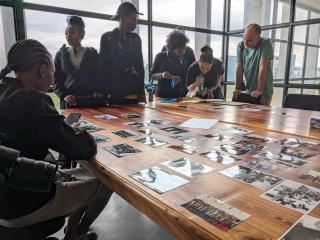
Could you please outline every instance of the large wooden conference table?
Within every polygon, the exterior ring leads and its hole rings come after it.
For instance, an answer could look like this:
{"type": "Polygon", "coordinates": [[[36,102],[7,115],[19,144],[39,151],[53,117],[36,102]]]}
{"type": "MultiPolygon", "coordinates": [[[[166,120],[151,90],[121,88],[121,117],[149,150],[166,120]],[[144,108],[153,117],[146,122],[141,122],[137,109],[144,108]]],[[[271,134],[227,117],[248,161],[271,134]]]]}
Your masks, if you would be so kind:
{"type": "MultiPolygon", "coordinates": [[[[211,118],[220,119],[219,123],[209,130],[193,129],[187,129],[200,140],[193,144],[202,151],[209,150],[220,143],[202,136],[206,134],[215,133],[229,126],[238,126],[254,131],[256,134],[277,139],[282,139],[286,137],[296,137],[300,139],[319,143],[320,137],[320,130],[309,130],[309,121],[311,116],[320,116],[318,112],[276,108],[253,112],[244,111],[243,108],[254,107],[253,105],[239,106],[224,106],[219,108],[208,103],[162,103],[156,102],[145,105],[116,106],[94,109],[71,109],[64,111],[66,115],[71,112],[81,112],[82,118],[105,129],[91,134],[100,134],[110,137],[111,141],[99,144],[97,157],[84,164],[108,186],[132,205],[171,233],[178,239],[197,239],[258,240],[277,239],[293,225],[303,214],[259,197],[264,191],[220,174],[218,172],[243,162],[251,158],[253,154],[243,155],[242,161],[229,165],[223,165],[202,157],[198,154],[190,155],[168,148],[168,146],[181,143],[156,126],[147,126],[154,129],[153,137],[166,141],[169,144],[156,148],[146,146],[134,140],[143,136],[122,138],[111,132],[125,129],[138,132],[137,128],[127,125],[128,122],[155,119],[161,119],[170,121],[169,126],[175,126],[191,118],[211,118]],[[143,169],[157,166],[163,168],[159,163],[185,157],[212,167],[215,171],[193,178],[189,178],[165,168],[166,171],[188,179],[190,183],[161,194],[154,191],[133,179],[129,175],[143,169]],[[251,215],[248,219],[227,232],[221,231],[179,205],[203,194],[208,195],[239,209],[251,215]],[[126,143],[142,151],[126,157],[118,158],[102,148],[120,143],[126,143]],[[99,120],[93,116],[101,114],[111,114],[120,118],[110,120],[99,120]],[[120,116],[126,113],[136,113],[141,114],[143,118],[127,119],[120,116]],[[190,107],[180,107],[186,105],[190,107]]],[[[320,184],[297,178],[309,169],[320,170],[320,156],[314,156],[309,163],[297,168],[279,168],[271,174],[319,188],[320,184]]],[[[320,207],[316,207],[309,215],[320,218],[320,207]]],[[[278,149],[278,144],[269,144],[266,148],[278,149]]],[[[238,135],[228,134],[236,139],[238,135]]]]}

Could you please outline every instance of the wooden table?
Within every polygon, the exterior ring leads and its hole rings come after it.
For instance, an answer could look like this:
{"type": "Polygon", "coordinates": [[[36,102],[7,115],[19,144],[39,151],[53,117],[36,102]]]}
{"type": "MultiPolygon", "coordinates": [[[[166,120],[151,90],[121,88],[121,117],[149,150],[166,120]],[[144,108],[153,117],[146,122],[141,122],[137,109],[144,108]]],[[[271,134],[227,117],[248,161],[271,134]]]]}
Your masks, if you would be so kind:
{"type": "MultiPolygon", "coordinates": [[[[199,104],[194,108],[180,108],[176,107],[183,104],[162,104],[156,103],[148,106],[128,106],[93,109],[69,109],[64,113],[80,112],[83,118],[106,129],[92,134],[102,134],[110,137],[113,141],[99,144],[96,159],[92,160],[87,165],[104,183],[135,207],[171,233],[178,239],[197,239],[258,240],[277,239],[301,217],[301,213],[273,203],[259,197],[264,191],[222,175],[217,172],[247,160],[254,154],[246,154],[241,162],[229,165],[222,165],[216,162],[207,160],[198,154],[190,155],[167,148],[170,144],[179,144],[178,140],[169,137],[165,132],[154,127],[155,131],[154,137],[167,141],[169,145],[165,145],[158,148],[152,148],[135,141],[138,137],[122,138],[112,134],[113,131],[127,129],[136,131],[137,129],[125,124],[127,122],[148,120],[156,118],[171,121],[168,126],[175,126],[193,117],[217,118],[222,121],[210,130],[199,130],[191,129],[192,134],[200,138],[204,134],[217,132],[231,123],[235,123],[254,131],[260,135],[276,138],[290,137],[286,132],[297,135],[301,135],[302,139],[309,139],[305,137],[319,138],[319,132],[307,130],[307,126],[302,127],[308,119],[314,113],[305,111],[274,109],[280,112],[285,111],[291,115],[274,115],[257,112],[250,113],[237,109],[242,107],[233,107],[229,106],[223,111],[212,112],[208,111],[208,106],[199,104]],[[202,163],[215,169],[215,171],[191,179],[166,168],[160,167],[169,172],[189,180],[188,184],[167,192],[159,194],[136,181],[127,175],[143,169],[160,165],[161,162],[177,159],[181,157],[185,157],[202,163]],[[252,216],[228,232],[224,232],[206,222],[180,206],[183,203],[203,194],[209,195],[250,214],[252,216]],[[119,143],[127,143],[143,152],[124,157],[118,158],[101,148],[119,143]],[[143,119],[127,119],[120,117],[116,119],[103,121],[92,116],[102,114],[108,114],[119,116],[124,113],[138,113],[142,115],[143,119]],[[299,124],[298,129],[292,126],[289,120],[299,124]],[[278,123],[286,123],[281,126],[277,126],[278,123]]],[[[283,178],[301,182],[311,186],[320,188],[320,184],[297,178],[307,170],[311,169],[320,170],[320,156],[314,156],[309,163],[297,169],[280,167],[273,174],[283,178]]],[[[202,152],[218,144],[216,141],[205,138],[201,138],[195,145],[202,152]]],[[[313,216],[320,217],[320,209],[318,206],[313,212],[313,216]]],[[[278,144],[271,144],[266,147],[274,149],[279,148],[278,144]]],[[[228,134],[236,139],[240,136],[228,134]]]]}

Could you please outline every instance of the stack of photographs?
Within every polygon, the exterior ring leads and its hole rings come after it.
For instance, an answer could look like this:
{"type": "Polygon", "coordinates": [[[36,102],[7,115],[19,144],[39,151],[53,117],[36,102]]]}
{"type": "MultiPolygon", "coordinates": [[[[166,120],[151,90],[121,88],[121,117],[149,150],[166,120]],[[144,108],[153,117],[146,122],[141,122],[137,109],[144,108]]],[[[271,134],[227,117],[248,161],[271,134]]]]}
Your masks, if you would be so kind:
{"type": "Polygon", "coordinates": [[[141,138],[137,140],[134,140],[143,144],[154,148],[165,145],[168,143],[161,140],[151,137],[147,136],[148,137],[141,138]]]}
{"type": "Polygon", "coordinates": [[[267,192],[261,195],[262,198],[269,200],[273,202],[302,213],[305,213],[314,208],[319,203],[320,199],[320,189],[315,188],[296,182],[289,180],[287,180],[271,189],[267,192]]]}
{"type": "Polygon", "coordinates": [[[175,134],[175,135],[189,132],[189,131],[182,129],[174,127],[167,127],[165,128],[160,129],[164,131],[165,131],[171,134],[175,134]]]}
{"type": "Polygon", "coordinates": [[[108,137],[101,134],[97,134],[92,136],[95,142],[98,144],[106,142],[111,141],[111,138],[108,137]]]}
{"type": "Polygon", "coordinates": [[[283,236],[278,239],[281,240],[319,240],[320,238],[320,219],[307,215],[303,215],[283,236]]]}
{"type": "Polygon", "coordinates": [[[81,131],[94,132],[102,130],[104,130],[103,128],[99,127],[96,126],[89,122],[85,120],[79,120],[78,122],[78,126],[77,128],[81,131]]]}
{"type": "Polygon", "coordinates": [[[130,119],[135,118],[139,118],[143,117],[139,114],[134,113],[131,113],[127,114],[122,114],[121,116],[124,118],[130,119]]]}
{"type": "Polygon", "coordinates": [[[186,158],[180,158],[178,159],[161,163],[163,165],[177,172],[189,177],[196,177],[203,174],[213,171],[214,169],[210,167],[197,162],[191,160],[186,158]]]}
{"type": "Polygon", "coordinates": [[[265,190],[277,184],[283,180],[282,178],[268,174],[240,165],[235,166],[222,171],[219,172],[224,175],[235,179],[249,184],[260,189],[265,190]]]}
{"type": "Polygon", "coordinates": [[[184,144],[182,145],[175,145],[169,146],[169,148],[185,153],[192,155],[198,152],[199,150],[196,148],[190,145],[184,144]]]}
{"type": "Polygon", "coordinates": [[[237,161],[241,161],[241,159],[235,157],[227,154],[225,154],[219,151],[213,150],[213,151],[202,153],[199,155],[206,158],[212,161],[216,161],[216,162],[224,165],[229,164],[231,164],[237,161]]]}
{"type": "Polygon", "coordinates": [[[111,120],[119,118],[117,117],[112,115],[106,114],[102,114],[104,115],[95,115],[94,117],[100,120],[111,120]]]}
{"type": "Polygon", "coordinates": [[[154,168],[145,169],[137,172],[129,176],[131,177],[137,181],[145,185],[155,191],[161,194],[168,191],[186,184],[190,182],[189,181],[185,179],[162,170],[161,169],[157,167],[152,167],[154,168]]]}
{"type": "Polygon", "coordinates": [[[111,132],[114,134],[123,138],[126,138],[134,136],[138,136],[138,134],[132,131],[126,130],[118,130],[120,131],[111,132]]]}
{"type": "Polygon", "coordinates": [[[266,151],[253,156],[254,159],[258,159],[260,160],[267,161],[275,165],[277,165],[295,168],[299,167],[307,163],[307,162],[296,157],[285,154],[279,153],[275,153],[270,151],[266,151]]]}
{"type": "Polygon", "coordinates": [[[203,136],[209,138],[210,138],[214,140],[223,142],[232,140],[233,139],[232,137],[217,133],[213,134],[207,134],[203,136]]]}
{"type": "Polygon", "coordinates": [[[306,171],[303,175],[299,176],[299,178],[307,180],[311,180],[311,181],[316,183],[320,183],[320,171],[311,170],[307,170],[309,171],[306,171]]]}
{"type": "Polygon", "coordinates": [[[250,217],[250,215],[240,210],[229,205],[214,198],[210,197],[206,195],[203,195],[181,205],[183,207],[212,225],[225,232],[227,232],[236,226],[250,217]]]}
{"type": "Polygon", "coordinates": [[[122,157],[127,156],[132,154],[141,152],[141,151],[127,144],[120,144],[116,145],[110,146],[103,148],[108,151],[114,155],[118,157],[122,157]]]}

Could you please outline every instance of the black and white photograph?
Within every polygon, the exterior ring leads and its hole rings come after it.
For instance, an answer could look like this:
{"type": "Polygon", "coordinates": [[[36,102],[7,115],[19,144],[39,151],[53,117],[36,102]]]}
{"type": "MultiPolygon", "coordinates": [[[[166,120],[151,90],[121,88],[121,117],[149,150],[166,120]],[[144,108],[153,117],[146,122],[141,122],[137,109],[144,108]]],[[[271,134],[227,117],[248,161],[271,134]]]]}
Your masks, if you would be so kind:
{"type": "Polygon", "coordinates": [[[152,124],[158,126],[166,124],[170,123],[168,122],[170,121],[166,121],[161,119],[153,119],[149,120],[143,121],[148,124],[152,124]]]}
{"type": "Polygon", "coordinates": [[[307,162],[296,157],[280,153],[268,151],[266,151],[253,156],[253,158],[257,159],[261,159],[277,165],[280,165],[288,167],[292,167],[294,168],[299,167],[307,163],[307,162]]]}
{"type": "Polygon", "coordinates": [[[79,120],[77,124],[77,128],[81,131],[86,131],[91,133],[94,132],[104,130],[104,129],[93,124],[85,120],[81,120],[83,119],[79,120]]]}
{"type": "Polygon", "coordinates": [[[154,138],[155,137],[146,136],[146,137],[135,140],[136,141],[143,144],[154,148],[162,146],[167,144],[167,142],[154,138]]]}
{"type": "Polygon", "coordinates": [[[261,160],[262,159],[254,158],[253,158],[246,161],[242,164],[248,167],[253,168],[260,171],[267,172],[271,172],[277,169],[278,167],[278,166],[269,162],[261,160]]]}
{"type": "Polygon", "coordinates": [[[139,114],[135,113],[128,113],[126,114],[122,114],[121,117],[129,119],[135,118],[139,118],[143,117],[139,114]]]}
{"type": "Polygon", "coordinates": [[[191,212],[224,232],[227,232],[236,226],[250,217],[250,215],[221,201],[207,195],[203,195],[192,199],[192,200],[182,204],[181,206],[187,209],[191,212]]]}
{"type": "Polygon", "coordinates": [[[295,138],[286,138],[279,140],[275,141],[275,143],[278,143],[282,145],[295,148],[299,147],[303,147],[310,148],[310,149],[319,147],[320,146],[316,143],[312,142],[306,142],[302,140],[295,138]]]}
{"type": "Polygon", "coordinates": [[[189,134],[180,134],[176,135],[171,135],[170,137],[183,142],[187,144],[190,144],[198,141],[198,139],[196,137],[189,134]]]}
{"type": "Polygon", "coordinates": [[[241,161],[242,160],[238,158],[224,153],[220,151],[212,150],[212,151],[201,153],[200,156],[204,157],[210,160],[224,165],[231,164],[237,161],[241,161]]]}
{"type": "Polygon", "coordinates": [[[253,142],[244,140],[240,140],[242,141],[239,141],[235,143],[234,142],[234,146],[236,146],[240,148],[242,148],[249,151],[250,152],[255,152],[263,149],[265,147],[258,142],[253,142]]]}
{"type": "Polygon", "coordinates": [[[229,141],[233,139],[232,137],[228,136],[218,133],[213,133],[215,134],[207,134],[203,136],[209,138],[210,138],[214,140],[224,142],[229,141]]]}
{"type": "Polygon", "coordinates": [[[268,137],[262,136],[255,134],[250,134],[246,135],[243,135],[242,137],[244,140],[254,142],[264,144],[262,143],[267,143],[275,140],[272,140],[274,139],[268,137]]]}
{"type": "Polygon", "coordinates": [[[267,192],[261,195],[262,198],[269,200],[273,202],[284,206],[302,213],[305,213],[312,209],[319,203],[320,199],[320,189],[312,187],[296,182],[289,180],[285,180],[285,181],[271,189],[267,192]]]}
{"type": "Polygon", "coordinates": [[[126,138],[134,136],[136,136],[140,135],[132,131],[128,130],[120,130],[118,131],[111,132],[114,134],[120,137],[125,138],[126,138]]]}
{"type": "Polygon", "coordinates": [[[111,120],[116,119],[119,117],[107,114],[103,114],[101,115],[95,115],[94,117],[100,120],[111,120]]]}
{"type": "Polygon", "coordinates": [[[163,165],[177,172],[192,178],[192,177],[196,177],[203,174],[208,173],[214,170],[214,169],[210,167],[195,161],[185,158],[180,158],[178,159],[169,161],[161,163],[163,165]]]}
{"type": "Polygon", "coordinates": [[[108,137],[104,135],[100,134],[95,134],[97,135],[92,135],[93,138],[96,143],[98,144],[111,141],[111,138],[108,137]]]}
{"type": "Polygon", "coordinates": [[[150,124],[143,122],[128,122],[130,123],[126,123],[126,125],[138,128],[140,128],[148,126],[150,124]]]}
{"type": "Polygon", "coordinates": [[[249,184],[252,186],[259,188],[263,190],[266,190],[282,181],[283,179],[279,177],[275,176],[256,170],[244,166],[238,165],[219,172],[224,175],[232,178],[249,184]]]}
{"type": "Polygon", "coordinates": [[[127,156],[132,154],[141,152],[141,151],[127,144],[120,144],[116,145],[110,146],[103,148],[108,151],[114,155],[118,157],[122,157],[127,156]]]}
{"type": "Polygon", "coordinates": [[[168,127],[160,129],[167,132],[168,132],[168,133],[177,135],[178,134],[185,133],[189,132],[189,131],[182,129],[174,127],[168,127]]]}
{"type": "Polygon", "coordinates": [[[222,131],[226,133],[233,134],[244,135],[248,134],[253,133],[253,131],[246,129],[234,126],[230,126],[230,127],[223,128],[222,131]]]}
{"type": "Polygon", "coordinates": [[[316,183],[320,183],[320,171],[313,170],[309,170],[307,171],[303,174],[304,175],[299,176],[299,178],[312,181],[312,182],[316,183]]]}
{"type": "Polygon", "coordinates": [[[130,177],[143,184],[155,191],[161,194],[162,193],[166,192],[186,184],[190,182],[189,181],[179,176],[174,175],[169,173],[168,172],[163,170],[158,167],[153,167],[151,168],[142,170],[130,175],[130,177]]]}
{"type": "Polygon", "coordinates": [[[319,240],[320,238],[320,219],[307,215],[303,215],[283,236],[278,239],[281,240],[319,240]]]}
{"type": "Polygon", "coordinates": [[[313,150],[305,149],[299,149],[300,147],[295,148],[283,146],[281,149],[280,153],[284,154],[298,158],[302,159],[304,160],[314,156],[318,154],[318,152],[313,150]]]}
{"type": "Polygon", "coordinates": [[[169,146],[169,148],[185,153],[192,155],[198,152],[199,150],[196,148],[190,145],[184,144],[182,145],[175,145],[169,146]]]}
{"type": "Polygon", "coordinates": [[[221,145],[214,147],[216,150],[221,151],[227,152],[227,153],[239,156],[242,155],[243,155],[249,152],[249,150],[244,148],[241,146],[233,144],[224,144],[222,145],[221,145]]]}

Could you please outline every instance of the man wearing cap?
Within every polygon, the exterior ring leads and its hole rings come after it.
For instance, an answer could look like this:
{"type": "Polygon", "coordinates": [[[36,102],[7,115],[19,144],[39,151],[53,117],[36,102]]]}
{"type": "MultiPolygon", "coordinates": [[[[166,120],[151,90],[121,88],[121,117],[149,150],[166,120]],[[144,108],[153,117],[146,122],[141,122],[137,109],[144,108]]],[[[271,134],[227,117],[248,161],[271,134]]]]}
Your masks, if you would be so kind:
{"type": "Polygon", "coordinates": [[[111,104],[124,104],[137,103],[141,100],[145,100],[144,85],[144,70],[141,39],[138,34],[133,32],[137,24],[137,14],[141,15],[133,4],[128,2],[124,2],[119,6],[116,15],[111,18],[119,21],[119,26],[112,31],[104,33],[101,38],[100,47],[99,75],[99,79],[106,92],[111,96],[111,104]]]}

